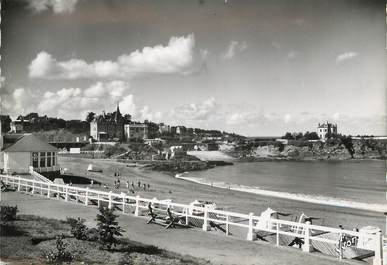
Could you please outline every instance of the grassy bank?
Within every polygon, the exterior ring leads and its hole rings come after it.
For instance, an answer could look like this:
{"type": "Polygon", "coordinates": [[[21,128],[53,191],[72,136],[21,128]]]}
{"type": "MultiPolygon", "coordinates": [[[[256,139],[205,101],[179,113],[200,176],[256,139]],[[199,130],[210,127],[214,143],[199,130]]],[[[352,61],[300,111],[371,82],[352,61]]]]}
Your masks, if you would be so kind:
{"type": "Polygon", "coordinates": [[[49,264],[44,254],[51,250],[55,250],[56,242],[56,236],[64,234],[63,242],[66,244],[66,250],[74,256],[74,260],[71,264],[168,264],[172,265],[176,264],[187,264],[191,265],[202,264],[210,264],[207,261],[189,256],[184,256],[149,245],[142,244],[131,240],[127,238],[121,238],[115,248],[110,251],[100,249],[97,242],[75,239],[70,232],[70,226],[67,222],[54,219],[49,219],[31,215],[19,215],[15,221],[1,222],[0,238],[1,260],[15,264],[49,264]]]}

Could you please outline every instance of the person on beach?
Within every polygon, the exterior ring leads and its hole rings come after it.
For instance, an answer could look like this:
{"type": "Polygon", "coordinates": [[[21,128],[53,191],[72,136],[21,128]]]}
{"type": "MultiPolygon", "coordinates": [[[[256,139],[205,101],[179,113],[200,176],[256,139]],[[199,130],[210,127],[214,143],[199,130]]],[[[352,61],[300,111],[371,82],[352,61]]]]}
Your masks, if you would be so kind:
{"type": "Polygon", "coordinates": [[[129,189],[129,181],[126,181],[126,188],[129,189]]]}
{"type": "Polygon", "coordinates": [[[144,192],[146,189],[146,184],[144,182],[143,187],[144,192]]]}
{"type": "Polygon", "coordinates": [[[150,184],[147,184],[148,190],[150,190],[150,184]]]}
{"type": "Polygon", "coordinates": [[[134,188],[134,183],[135,182],[131,181],[131,186],[134,191],[135,186],[134,188]]]}
{"type": "Polygon", "coordinates": [[[142,182],[138,181],[138,188],[141,188],[141,183],[142,182]]]}

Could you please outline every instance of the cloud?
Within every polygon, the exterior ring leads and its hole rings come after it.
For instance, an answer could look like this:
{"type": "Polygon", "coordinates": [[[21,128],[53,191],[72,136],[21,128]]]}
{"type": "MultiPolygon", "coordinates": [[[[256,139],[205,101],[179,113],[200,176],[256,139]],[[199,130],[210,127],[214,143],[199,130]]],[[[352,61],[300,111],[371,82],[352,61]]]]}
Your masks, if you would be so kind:
{"type": "Polygon", "coordinates": [[[247,44],[244,40],[243,42],[234,41],[235,40],[231,41],[226,51],[223,55],[223,58],[226,59],[230,59],[234,58],[237,53],[240,53],[244,51],[248,48],[247,44]]]}
{"type": "Polygon", "coordinates": [[[150,110],[149,106],[146,105],[139,111],[141,115],[141,120],[146,120],[156,122],[162,122],[162,113],[159,111],[152,113],[150,110]]]}
{"type": "Polygon", "coordinates": [[[122,96],[123,96],[124,92],[128,90],[129,88],[129,83],[122,81],[113,81],[108,83],[98,82],[91,86],[84,91],[84,95],[87,97],[100,97],[109,96],[113,98],[118,98],[122,96]]]}
{"type": "MultiPolygon", "coordinates": [[[[89,63],[80,59],[73,59],[65,61],[59,61],[50,54],[44,51],[37,54],[28,67],[30,78],[45,79],[66,79],[70,80],[84,78],[116,78],[129,79],[142,74],[156,73],[159,74],[174,74],[172,73],[186,74],[190,72],[194,66],[194,53],[195,39],[193,34],[186,37],[171,37],[167,46],[157,45],[153,47],[144,47],[141,51],[137,50],[129,54],[120,55],[116,60],[96,61],[89,63]]],[[[202,52],[202,58],[206,57],[209,52],[202,52]]]]}
{"type": "Polygon", "coordinates": [[[218,104],[216,103],[215,98],[211,97],[201,102],[197,103],[186,104],[175,107],[171,112],[171,118],[176,121],[207,122],[211,120],[217,112],[216,111],[218,104]]]}
{"type": "Polygon", "coordinates": [[[52,10],[55,14],[66,13],[72,13],[74,10],[76,4],[77,4],[78,0],[28,0],[28,7],[34,11],[34,12],[39,13],[43,12],[47,10],[52,10]]]}
{"type": "Polygon", "coordinates": [[[341,62],[354,58],[359,55],[355,52],[346,52],[342,54],[341,54],[336,57],[336,62],[340,63],[341,62]]]}
{"type": "Polygon", "coordinates": [[[229,126],[230,125],[247,124],[253,122],[254,122],[258,119],[258,115],[256,113],[250,112],[235,112],[227,116],[226,117],[226,122],[229,126]]]}
{"type": "Polygon", "coordinates": [[[85,89],[77,88],[63,88],[57,91],[47,91],[40,97],[36,100],[37,110],[42,113],[52,116],[67,118],[84,118],[87,112],[91,111],[99,113],[103,110],[110,111],[114,111],[117,102],[119,101],[121,111],[132,115],[136,114],[136,106],[133,99],[133,95],[129,94],[129,86],[128,82],[118,81],[105,82],[107,83],[98,82],[85,89]]]}

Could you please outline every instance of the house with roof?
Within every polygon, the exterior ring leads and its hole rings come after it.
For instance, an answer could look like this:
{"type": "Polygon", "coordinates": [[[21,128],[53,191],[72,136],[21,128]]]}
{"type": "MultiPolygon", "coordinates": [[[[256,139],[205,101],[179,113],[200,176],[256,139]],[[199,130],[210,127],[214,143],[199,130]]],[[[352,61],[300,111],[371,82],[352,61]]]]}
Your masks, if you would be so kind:
{"type": "Polygon", "coordinates": [[[117,103],[117,108],[115,112],[111,113],[107,113],[103,112],[102,114],[95,117],[90,123],[90,135],[94,140],[98,141],[102,141],[117,140],[122,141],[124,138],[124,124],[130,121],[130,115],[122,116],[121,112],[117,103]]]}
{"type": "Polygon", "coordinates": [[[338,131],[337,130],[337,124],[334,124],[330,123],[327,121],[326,123],[318,124],[317,129],[317,133],[320,139],[325,140],[325,139],[331,137],[329,136],[337,135],[338,131]]]}
{"type": "Polygon", "coordinates": [[[16,173],[20,174],[29,173],[31,166],[35,172],[44,173],[42,172],[49,173],[59,174],[60,169],[58,164],[57,155],[58,149],[40,139],[32,134],[11,134],[7,135],[2,135],[0,142],[0,156],[2,156],[3,171],[8,174],[16,173]]]}

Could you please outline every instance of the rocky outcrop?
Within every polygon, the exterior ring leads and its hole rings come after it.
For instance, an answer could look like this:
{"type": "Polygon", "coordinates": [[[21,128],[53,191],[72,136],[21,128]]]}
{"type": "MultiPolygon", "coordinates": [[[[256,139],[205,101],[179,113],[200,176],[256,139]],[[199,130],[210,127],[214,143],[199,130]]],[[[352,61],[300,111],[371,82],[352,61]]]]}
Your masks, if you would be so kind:
{"type": "Polygon", "coordinates": [[[275,143],[262,146],[246,146],[246,148],[240,148],[227,152],[235,157],[243,159],[255,159],[259,160],[272,159],[307,160],[337,160],[360,159],[386,159],[387,149],[387,143],[374,140],[366,140],[362,139],[358,140],[353,140],[349,138],[342,139],[332,139],[325,142],[301,142],[285,145],[275,143]]]}

